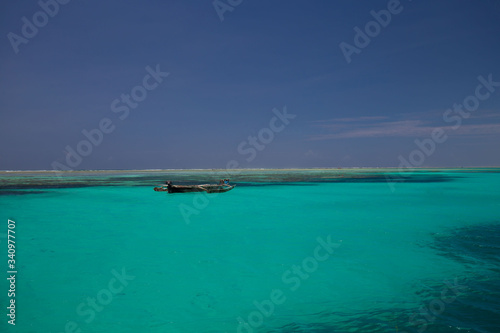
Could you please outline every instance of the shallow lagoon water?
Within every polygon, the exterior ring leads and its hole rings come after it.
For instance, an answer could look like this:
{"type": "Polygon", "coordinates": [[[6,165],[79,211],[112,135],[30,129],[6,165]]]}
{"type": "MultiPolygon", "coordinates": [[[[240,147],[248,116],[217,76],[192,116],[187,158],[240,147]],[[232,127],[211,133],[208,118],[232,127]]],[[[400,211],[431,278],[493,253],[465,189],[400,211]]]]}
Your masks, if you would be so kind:
{"type": "MultiPolygon", "coordinates": [[[[16,221],[17,313],[15,328],[2,322],[9,332],[64,332],[66,325],[85,332],[432,332],[500,332],[500,169],[430,169],[400,174],[397,170],[359,169],[314,169],[310,170],[243,170],[229,175],[236,188],[224,194],[171,194],[153,191],[154,186],[170,178],[175,183],[207,183],[229,176],[224,171],[190,170],[71,172],[59,177],[53,173],[0,173],[0,209],[5,228],[8,217],[16,221]],[[317,248],[326,242],[335,244],[330,253],[325,247],[317,248]]],[[[8,301],[3,297],[1,306],[5,309],[8,301]]]]}

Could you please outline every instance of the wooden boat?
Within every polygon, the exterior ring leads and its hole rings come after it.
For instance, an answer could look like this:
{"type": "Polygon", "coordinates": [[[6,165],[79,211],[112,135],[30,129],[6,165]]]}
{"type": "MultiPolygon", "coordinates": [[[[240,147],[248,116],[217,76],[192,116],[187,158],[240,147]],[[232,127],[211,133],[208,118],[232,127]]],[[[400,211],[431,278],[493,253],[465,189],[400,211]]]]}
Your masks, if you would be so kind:
{"type": "Polygon", "coordinates": [[[229,191],[235,187],[235,185],[221,184],[222,185],[212,184],[204,184],[200,185],[162,185],[153,189],[156,191],[165,191],[169,193],[183,193],[198,192],[217,193],[221,193],[229,191]]]}

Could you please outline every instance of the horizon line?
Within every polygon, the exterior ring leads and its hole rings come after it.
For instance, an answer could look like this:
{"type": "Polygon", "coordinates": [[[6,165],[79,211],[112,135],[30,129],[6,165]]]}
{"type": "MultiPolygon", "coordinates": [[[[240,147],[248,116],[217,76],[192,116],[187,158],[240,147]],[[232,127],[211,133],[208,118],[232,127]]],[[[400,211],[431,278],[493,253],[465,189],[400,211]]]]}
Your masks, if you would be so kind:
{"type": "Polygon", "coordinates": [[[409,171],[417,169],[417,170],[438,169],[498,169],[500,166],[435,166],[404,168],[394,166],[390,167],[307,167],[303,168],[297,167],[269,168],[235,168],[231,169],[223,168],[193,168],[185,169],[187,168],[173,169],[91,169],[69,170],[47,170],[41,169],[19,170],[0,170],[1,173],[22,172],[34,172],[57,173],[89,172],[110,172],[114,171],[118,172],[137,171],[162,172],[167,171],[219,171],[242,170],[252,171],[275,170],[336,170],[343,169],[341,170],[350,169],[404,169],[409,171]]]}

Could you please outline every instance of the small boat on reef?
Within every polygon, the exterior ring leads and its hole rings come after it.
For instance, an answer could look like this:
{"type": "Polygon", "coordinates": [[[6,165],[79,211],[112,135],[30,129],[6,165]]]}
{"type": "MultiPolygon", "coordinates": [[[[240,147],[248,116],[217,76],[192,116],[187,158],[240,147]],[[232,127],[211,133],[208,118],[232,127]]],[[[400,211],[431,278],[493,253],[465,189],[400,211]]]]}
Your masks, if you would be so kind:
{"type": "Polygon", "coordinates": [[[229,185],[228,181],[222,181],[218,184],[213,184],[191,185],[173,185],[169,182],[166,184],[154,188],[155,191],[164,191],[170,193],[187,193],[196,192],[217,193],[221,193],[229,191],[235,187],[235,185],[229,185]]]}

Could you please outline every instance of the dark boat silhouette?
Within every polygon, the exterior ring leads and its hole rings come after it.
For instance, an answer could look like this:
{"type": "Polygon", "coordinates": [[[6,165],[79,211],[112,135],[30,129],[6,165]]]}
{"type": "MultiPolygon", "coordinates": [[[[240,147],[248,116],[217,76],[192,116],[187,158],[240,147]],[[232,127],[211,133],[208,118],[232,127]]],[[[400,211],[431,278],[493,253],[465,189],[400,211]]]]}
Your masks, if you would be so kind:
{"type": "Polygon", "coordinates": [[[213,184],[191,185],[177,185],[167,184],[159,186],[154,188],[155,191],[164,191],[170,193],[183,193],[198,192],[217,193],[221,193],[229,191],[237,185],[231,185],[227,184],[213,184]]]}

